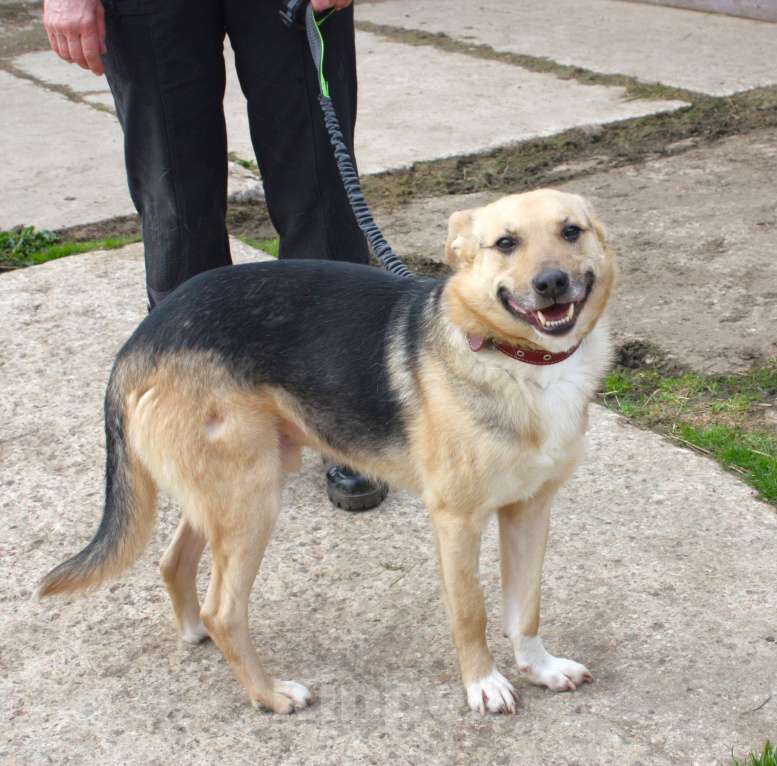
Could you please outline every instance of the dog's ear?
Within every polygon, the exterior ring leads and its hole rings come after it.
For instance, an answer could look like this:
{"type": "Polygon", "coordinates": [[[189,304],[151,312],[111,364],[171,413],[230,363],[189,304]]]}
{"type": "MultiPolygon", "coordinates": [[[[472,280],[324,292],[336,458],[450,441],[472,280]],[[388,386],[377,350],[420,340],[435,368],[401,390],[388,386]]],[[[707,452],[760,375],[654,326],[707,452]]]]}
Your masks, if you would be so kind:
{"type": "Polygon", "coordinates": [[[588,221],[599,242],[603,249],[607,249],[608,247],[607,232],[602,222],[598,219],[594,210],[590,202],[585,197],[580,197],[584,207],[588,221]]]}
{"type": "Polygon", "coordinates": [[[471,263],[477,251],[477,241],[472,232],[474,210],[455,211],[449,218],[447,240],[445,248],[445,254],[448,264],[455,269],[467,263],[471,263]]]}
{"type": "Polygon", "coordinates": [[[589,219],[593,230],[603,249],[608,249],[608,241],[606,229],[603,223],[591,212],[589,207],[589,219]]]}

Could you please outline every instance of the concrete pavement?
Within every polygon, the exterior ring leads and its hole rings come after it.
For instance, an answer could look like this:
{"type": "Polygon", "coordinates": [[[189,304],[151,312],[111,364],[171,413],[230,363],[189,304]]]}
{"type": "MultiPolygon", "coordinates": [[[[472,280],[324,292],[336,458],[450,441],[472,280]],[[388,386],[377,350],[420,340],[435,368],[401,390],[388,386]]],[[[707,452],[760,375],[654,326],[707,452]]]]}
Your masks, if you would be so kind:
{"type": "Polygon", "coordinates": [[[453,14],[448,4],[427,0],[392,0],[388,2],[369,3],[360,8],[360,19],[386,25],[445,34],[457,40],[486,44],[496,50],[528,55],[601,73],[630,75],[644,82],[657,83],[719,96],[777,83],[777,70],[774,66],[774,51],[777,44],[777,25],[752,20],[609,0],[549,0],[539,3],[532,0],[487,0],[476,3],[462,3],[453,14]]]}
{"type": "Polygon", "coordinates": [[[283,512],[252,598],[251,621],[254,636],[272,672],[310,684],[320,701],[310,709],[287,719],[253,711],[213,645],[190,647],[179,644],[156,564],[177,520],[176,510],[165,504],[151,545],[127,576],[86,597],[37,603],[30,598],[38,576],[89,540],[100,514],[103,450],[101,401],[112,356],[144,312],[140,246],[114,252],[84,255],[1,277],[0,299],[7,321],[0,325],[3,440],[0,444],[1,514],[5,521],[0,546],[0,701],[0,760],[16,764],[75,763],[301,763],[720,764],[774,735],[777,690],[777,558],[773,555],[777,516],[744,485],[711,462],[634,428],[599,407],[594,407],[589,455],[556,504],[544,580],[544,633],[549,647],[588,663],[597,680],[577,693],[557,695],[520,682],[499,621],[498,555],[493,524],[486,536],[480,565],[490,617],[489,639],[501,670],[518,683],[522,703],[517,716],[481,719],[467,710],[439,588],[428,520],[417,499],[395,492],[380,511],[356,516],[333,510],[325,497],[321,464],[312,454],[286,490],[283,512]]]}

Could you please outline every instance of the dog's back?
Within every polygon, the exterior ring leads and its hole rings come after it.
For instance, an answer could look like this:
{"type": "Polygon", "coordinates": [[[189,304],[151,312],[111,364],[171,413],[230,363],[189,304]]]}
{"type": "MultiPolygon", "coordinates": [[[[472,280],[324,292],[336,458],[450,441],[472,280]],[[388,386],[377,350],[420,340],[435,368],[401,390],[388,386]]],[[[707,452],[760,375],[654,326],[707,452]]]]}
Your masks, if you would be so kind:
{"type": "MultiPolygon", "coordinates": [[[[394,335],[399,317],[424,301],[441,284],[429,279],[401,279],[378,269],[343,263],[312,261],[283,261],[223,268],[197,276],[174,293],[137,328],[118,358],[141,356],[158,358],[204,352],[216,357],[240,384],[252,387],[262,385],[279,386],[296,398],[303,407],[315,395],[316,405],[307,414],[334,446],[350,444],[366,431],[386,438],[397,435],[397,406],[385,362],[389,339],[394,335]],[[349,411],[348,421],[335,425],[321,421],[321,417],[341,410],[345,400],[349,411]]],[[[423,335],[424,327],[418,322],[406,331],[423,335]]]]}

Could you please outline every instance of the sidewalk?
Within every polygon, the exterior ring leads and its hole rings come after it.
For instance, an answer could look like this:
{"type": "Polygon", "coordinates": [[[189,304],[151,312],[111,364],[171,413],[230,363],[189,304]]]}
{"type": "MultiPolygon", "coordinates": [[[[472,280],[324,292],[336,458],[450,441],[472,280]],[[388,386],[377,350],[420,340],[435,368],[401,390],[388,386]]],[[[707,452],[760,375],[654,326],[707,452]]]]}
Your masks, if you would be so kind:
{"type": "MultiPolygon", "coordinates": [[[[142,558],[122,580],[84,598],[36,603],[30,598],[38,576],[87,542],[100,516],[104,454],[101,403],[111,360],[145,311],[141,244],[108,253],[91,253],[0,276],[0,369],[5,394],[0,400],[0,515],[0,760],[14,764],[243,764],[383,764],[725,764],[777,736],[777,513],[716,464],[593,406],[589,454],[555,507],[544,580],[544,635],[549,648],[587,663],[597,680],[574,694],[559,695],[521,683],[500,627],[497,544],[493,525],[485,537],[481,567],[490,623],[489,640],[501,671],[516,681],[521,700],[517,716],[480,718],[467,710],[439,588],[429,525],[418,499],[396,492],[374,513],[352,515],[333,510],[325,498],[320,461],[311,454],[285,492],[284,509],[255,590],[251,613],[253,637],[272,672],[310,685],[319,702],[287,719],[253,711],[216,647],[179,644],[156,564],[177,522],[176,509],[163,505],[156,534],[142,558]]],[[[592,0],[585,15],[572,0],[451,2],[442,7],[430,0],[362,0],[358,7],[360,74],[359,164],[367,174],[513,144],[576,127],[604,126],[653,114],[675,114],[700,92],[709,98],[777,84],[777,69],[767,64],[777,47],[777,24],[608,0],[592,0]],[[423,35],[438,34],[434,45],[418,44],[423,35]],[[584,69],[571,77],[564,66],[584,69]]],[[[567,186],[594,199],[622,255],[622,282],[613,314],[617,332],[680,349],[698,369],[735,369],[751,354],[774,355],[775,283],[771,254],[777,222],[773,185],[777,156],[774,134],[763,131],[580,177],[567,186]],[[678,308],[673,279],[690,279],[678,308]]],[[[58,61],[33,31],[7,32],[19,19],[0,10],[0,127],[2,146],[0,229],[24,223],[51,228],[97,221],[131,212],[121,165],[119,132],[102,81],[58,61]]],[[[418,199],[382,213],[385,234],[400,252],[440,251],[447,214],[493,197],[485,194],[418,199]]],[[[239,92],[232,72],[226,101],[232,156],[252,160],[239,92]]],[[[233,239],[239,261],[263,256],[233,239]]]]}

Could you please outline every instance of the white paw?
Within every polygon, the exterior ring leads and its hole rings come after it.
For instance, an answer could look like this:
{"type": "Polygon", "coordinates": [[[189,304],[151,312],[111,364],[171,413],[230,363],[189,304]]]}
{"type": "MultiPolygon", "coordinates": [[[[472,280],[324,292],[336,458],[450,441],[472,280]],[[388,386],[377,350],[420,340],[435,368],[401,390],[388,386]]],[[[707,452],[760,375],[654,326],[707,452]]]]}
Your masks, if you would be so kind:
{"type": "Polygon", "coordinates": [[[275,692],[289,699],[292,711],[301,710],[310,704],[313,698],[311,692],[303,685],[294,681],[277,681],[275,684],[275,692]]]}
{"type": "Polygon", "coordinates": [[[575,691],[581,684],[593,682],[593,678],[589,670],[583,665],[572,660],[553,656],[546,651],[539,636],[533,637],[521,637],[516,648],[516,658],[520,672],[533,684],[545,686],[554,691],[575,691]]]}
{"type": "Polygon", "coordinates": [[[470,683],[466,688],[469,707],[474,711],[484,714],[488,712],[493,713],[516,713],[517,696],[511,683],[494,667],[489,675],[470,683]]]}
{"type": "Polygon", "coordinates": [[[180,634],[182,640],[187,643],[192,644],[198,644],[210,638],[209,634],[201,621],[197,620],[196,622],[183,625],[180,634]]]}

